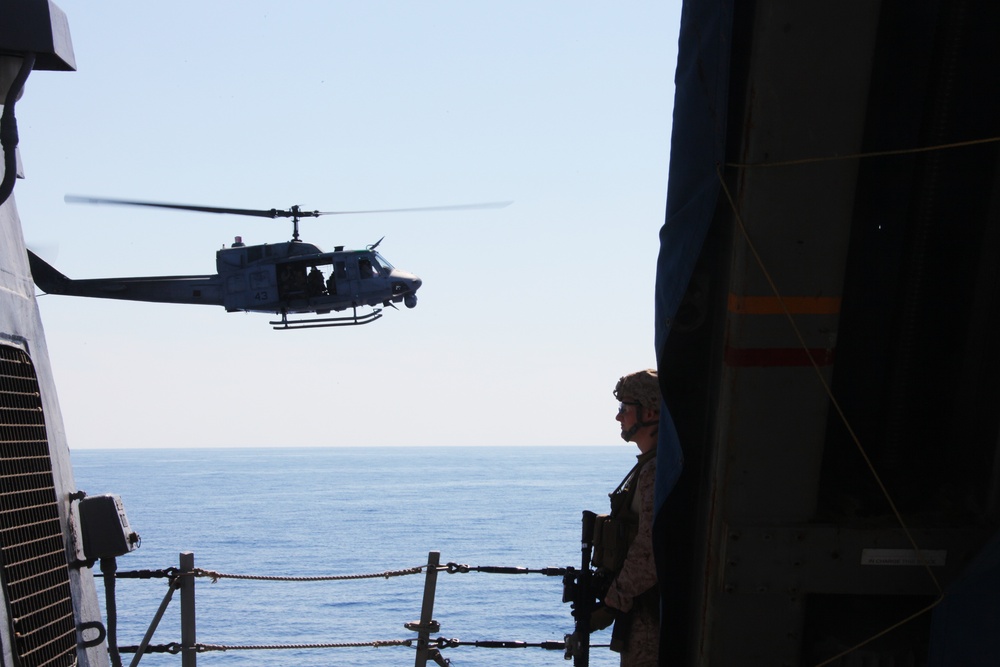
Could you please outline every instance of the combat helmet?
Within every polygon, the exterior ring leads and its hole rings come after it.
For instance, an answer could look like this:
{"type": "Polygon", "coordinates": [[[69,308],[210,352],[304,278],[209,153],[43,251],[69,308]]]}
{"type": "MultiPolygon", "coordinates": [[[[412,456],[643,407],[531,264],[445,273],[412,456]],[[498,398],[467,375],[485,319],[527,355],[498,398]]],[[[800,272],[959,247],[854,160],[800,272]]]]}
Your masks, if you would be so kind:
{"type": "Polygon", "coordinates": [[[623,403],[636,403],[647,409],[659,411],[661,404],[661,393],[656,369],[647,369],[629,374],[620,378],[613,392],[614,396],[623,403]]]}

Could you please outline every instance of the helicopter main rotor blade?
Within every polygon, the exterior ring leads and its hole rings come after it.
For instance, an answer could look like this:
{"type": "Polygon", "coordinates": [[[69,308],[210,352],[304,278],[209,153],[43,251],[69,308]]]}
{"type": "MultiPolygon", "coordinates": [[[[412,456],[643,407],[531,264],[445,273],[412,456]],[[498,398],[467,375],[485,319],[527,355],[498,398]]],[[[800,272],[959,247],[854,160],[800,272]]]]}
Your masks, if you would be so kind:
{"type": "Polygon", "coordinates": [[[149,207],[223,214],[230,214],[269,218],[286,217],[316,217],[320,213],[315,211],[266,209],[247,209],[192,205],[108,198],[89,197],[74,195],[65,195],[64,200],[68,203],[106,204],[149,207]]]}
{"type": "Polygon", "coordinates": [[[502,208],[510,205],[513,201],[505,201],[501,202],[494,202],[454,205],[421,207],[389,209],[371,210],[333,211],[315,211],[316,215],[334,215],[357,214],[382,213],[409,212],[434,211],[479,209],[502,208]]]}
{"type": "Polygon", "coordinates": [[[250,209],[178,204],[137,200],[91,197],[75,195],[65,195],[64,200],[68,203],[108,204],[160,208],[222,214],[230,214],[271,218],[286,217],[299,218],[326,215],[340,215],[409,212],[458,210],[501,208],[511,205],[512,201],[478,203],[455,205],[369,210],[334,211],[306,211],[295,205],[288,210],[272,209],[250,209]]]}

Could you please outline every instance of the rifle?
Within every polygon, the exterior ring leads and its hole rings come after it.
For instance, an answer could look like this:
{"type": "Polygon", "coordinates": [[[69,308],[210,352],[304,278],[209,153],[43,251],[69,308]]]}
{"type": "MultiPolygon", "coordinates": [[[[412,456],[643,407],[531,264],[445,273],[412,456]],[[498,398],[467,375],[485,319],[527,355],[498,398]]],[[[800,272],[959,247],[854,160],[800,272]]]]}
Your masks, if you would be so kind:
{"type": "Polygon", "coordinates": [[[575,619],[575,632],[565,637],[566,659],[573,658],[574,667],[588,667],[589,661],[591,615],[596,605],[597,598],[591,562],[593,551],[593,537],[596,514],[585,510],[582,517],[581,566],[579,572],[569,567],[564,577],[564,585],[563,602],[570,602],[573,615],[575,619]]]}

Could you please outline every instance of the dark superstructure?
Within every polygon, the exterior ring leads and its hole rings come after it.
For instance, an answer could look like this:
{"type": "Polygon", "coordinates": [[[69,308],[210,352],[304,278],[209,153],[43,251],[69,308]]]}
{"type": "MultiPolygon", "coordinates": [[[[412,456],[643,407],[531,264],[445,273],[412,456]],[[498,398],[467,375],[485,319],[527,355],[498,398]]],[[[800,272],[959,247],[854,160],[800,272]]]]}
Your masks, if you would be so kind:
{"type": "Polygon", "coordinates": [[[659,377],[679,438],[660,445],[660,472],[676,461],[678,441],[685,455],[682,475],[661,480],[657,521],[664,609],[664,664],[713,666],[998,664],[1000,656],[994,625],[1000,614],[1000,555],[996,545],[1000,503],[998,359],[993,344],[1000,319],[998,168],[1000,117],[1000,4],[982,1],[743,2],[692,0],[683,5],[669,190],[657,283],[659,377]]]}

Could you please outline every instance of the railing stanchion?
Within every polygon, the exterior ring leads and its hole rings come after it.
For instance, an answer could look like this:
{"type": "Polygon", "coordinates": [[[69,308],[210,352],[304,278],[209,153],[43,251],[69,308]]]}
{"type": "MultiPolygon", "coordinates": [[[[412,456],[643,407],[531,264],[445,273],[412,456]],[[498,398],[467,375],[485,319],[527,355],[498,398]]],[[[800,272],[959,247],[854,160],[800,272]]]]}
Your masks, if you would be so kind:
{"type": "Polygon", "coordinates": [[[181,582],[180,586],[182,667],[196,667],[197,662],[196,639],[195,577],[193,576],[194,566],[194,556],[192,552],[182,552],[179,558],[181,582]]]}
{"type": "Polygon", "coordinates": [[[415,663],[415,667],[426,667],[427,661],[430,656],[429,640],[431,628],[433,621],[433,610],[440,554],[437,550],[429,552],[421,614],[418,632],[418,640],[415,663]]]}

